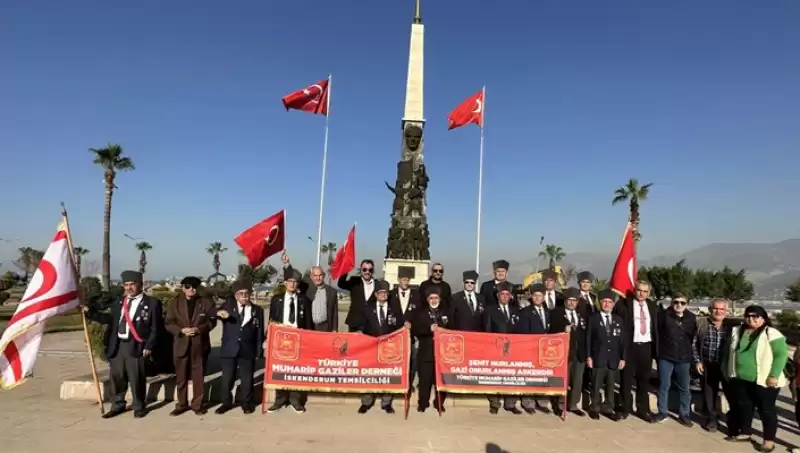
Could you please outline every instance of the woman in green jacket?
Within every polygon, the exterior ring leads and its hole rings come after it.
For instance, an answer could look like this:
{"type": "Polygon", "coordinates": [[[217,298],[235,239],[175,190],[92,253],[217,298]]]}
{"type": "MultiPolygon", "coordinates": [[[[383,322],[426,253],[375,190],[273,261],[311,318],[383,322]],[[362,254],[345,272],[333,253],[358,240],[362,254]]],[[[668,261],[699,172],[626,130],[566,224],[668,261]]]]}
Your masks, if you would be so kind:
{"type": "Polygon", "coordinates": [[[722,367],[724,373],[730,384],[732,398],[728,424],[728,436],[726,440],[733,442],[750,442],[752,430],[751,426],[755,409],[757,409],[763,425],[763,437],[762,452],[772,452],[775,448],[775,439],[778,423],[776,408],[776,400],[781,387],[788,383],[783,371],[788,358],[788,351],[785,337],[777,329],[773,328],[766,310],[762,307],[754,305],[746,308],[744,324],[732,329],[727,352],[724,356],[722,367]]]}

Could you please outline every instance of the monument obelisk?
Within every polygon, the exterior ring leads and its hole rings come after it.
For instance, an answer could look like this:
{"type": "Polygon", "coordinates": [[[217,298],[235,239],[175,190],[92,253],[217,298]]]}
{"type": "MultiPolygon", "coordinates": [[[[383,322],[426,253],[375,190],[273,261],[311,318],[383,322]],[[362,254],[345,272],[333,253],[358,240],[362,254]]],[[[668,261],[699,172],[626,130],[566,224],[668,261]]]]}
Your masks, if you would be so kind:
{"type": "Polygon", "coordinates": [[[430,243],[426,207],[426,196],[428,181],[423,158],[424,142],[423,134],[425,123],[423,108],[424,56],[424,27],[421,16],[420,0],[415,0],[415,7],[410,39],[404,114],[401,124],[402,134],[400,160],[397,165],[397,178],[394,186],[385,183],[394,196],[384,267],[384,279],[393,284],[397,282],[397,272],[402,267],[413,268],[412,284],[417,285],[428,278],[430,259],[430,243]]]}

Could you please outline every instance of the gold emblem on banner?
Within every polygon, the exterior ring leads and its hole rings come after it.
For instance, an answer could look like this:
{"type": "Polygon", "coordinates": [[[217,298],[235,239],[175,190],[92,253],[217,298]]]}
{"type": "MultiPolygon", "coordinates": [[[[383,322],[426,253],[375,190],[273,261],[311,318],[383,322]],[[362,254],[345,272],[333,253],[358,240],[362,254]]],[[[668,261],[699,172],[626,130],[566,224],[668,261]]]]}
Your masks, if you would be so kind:
{"type": "Polygon", "coordinates": [[[402,362],[404,357],[403,352],[403,342],[404,338],[400,335],[395,335],[390,337],[381,339],[378,344],[377,358],[379,363],[388,364],[393,364],[402,362]]]}
{"type": "Polygon", "coordinates": [[[463,336],[458,334],[441,334],[438,339],[438,350],[442,363],[453,364],[461,364],[464,360],[464,354],[465,344],[463,336]]]}
{"type": "Polygon", "coordinates": [[[566,357],[566,348],[562,338],[557,338],[553,339],[545,337],[539,340],[539,352],[538,356],[540,366],[550,368],[554,368],[562,365],[566,357]]]}
{"type": "Polygon", "coordinates": [[[299,333],[294,332],[278,331],[273,339],[272,352],[273,357],[279,360],[292,361],[299,359],[300,337],[299,333]]]}

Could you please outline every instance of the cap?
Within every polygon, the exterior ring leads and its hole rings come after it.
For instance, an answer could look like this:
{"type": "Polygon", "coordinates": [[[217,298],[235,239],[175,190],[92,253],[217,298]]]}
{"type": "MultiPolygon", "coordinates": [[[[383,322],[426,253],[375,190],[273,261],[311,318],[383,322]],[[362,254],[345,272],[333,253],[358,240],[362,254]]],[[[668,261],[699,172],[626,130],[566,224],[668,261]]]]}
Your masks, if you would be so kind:
{"type": "Polygon", "coordinates": [[[476,271],[472,270],[468,271],[464,271],[462,275],[463,277],[463,281],[467,281],[469,280],[477,282],[479,275],[476,271]]]}
{"type": "Polygon", "coordinates": [[[508,270],[510,267],[509,262],[505,260],[497,260],[492,263],[493,267],[493,269],[503,269],[508,270]]]}
{"type": "Polygon", "coordinates": [[[580,282],[586,280],[592,282],[596,280],[595,276],[590,272],[588,271],[583,271],[577,274],[577,281],[580,282]]]}
{"type": "Polygon", "coordinates": [[[141,272],[130,270],[126,270],[121,273],[121,278],[124,283],[128,282],[143,283],[143,276],[141,272]]]}

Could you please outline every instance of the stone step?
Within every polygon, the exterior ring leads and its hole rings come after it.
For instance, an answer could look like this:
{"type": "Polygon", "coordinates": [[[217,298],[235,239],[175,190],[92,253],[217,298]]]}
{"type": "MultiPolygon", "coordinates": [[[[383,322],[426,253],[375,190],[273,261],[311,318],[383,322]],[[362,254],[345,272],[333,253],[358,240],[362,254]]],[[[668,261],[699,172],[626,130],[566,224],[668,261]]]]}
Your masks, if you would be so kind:
{"type": "MultiPolygon", "coordinates": [[[[148,378],[147,387],[147,397],[149,402],[170,401],[175,400],[175,382],[174,375],[161,375],[148,378]]],[[[62,382],[60,390],[60,399],[65,400],[81,400],[96,401],[96,395],[93,383],[90,377],[86,379],[69,380],[62,382]]],[[[342,404],[359,405],[359,394],[347,393],[320,392],[308,394],[308,405],[321,404],[342,404]]],[[[445,407],[485,407],[488,403],[486,397],[481,395],[471,395],[449,394],[445,401],[445,407]]],[[[206,401],[210,403],[219,403],[221,392],[221,373],[215,373],[205,377],[205,387],[206,401]]],[[[106,377],[102,377],[101,382],[101,391],[104,401],[108,402],[110,398],[110,385],[106,377]]],[[[256,397],[260,399],[263,370],[255,372],[256,397]]],[[[721,393],[718,398],[717,409],[720,414],[728,411],[728,403],[721,393]]],[[[677,392],[674,388],[670,395],[669,408],[673,411],[677,411],[678,405],[678,397],[677,392]]],[[[652,411],[656,411],[657,397],[654,393],[650,393],[650,403],[652,411]]],[[[699,394],[693,394],[693,406],[699,405],[700,399],[699,394]]],[[[267,396],[269,402],[275,399],[274,390],[269,389],[267,396]]],[[[416,393],[411,397],[410,406],[416,406],[416,393]]],[[[193,384],[189,382],[189,396],[191,396],[193,384]]],[[[238,393],[239,380],[233,390],[238,393]]],[[[131,397],[130,389],[127,396],[129,402],[131,397]]]]}

